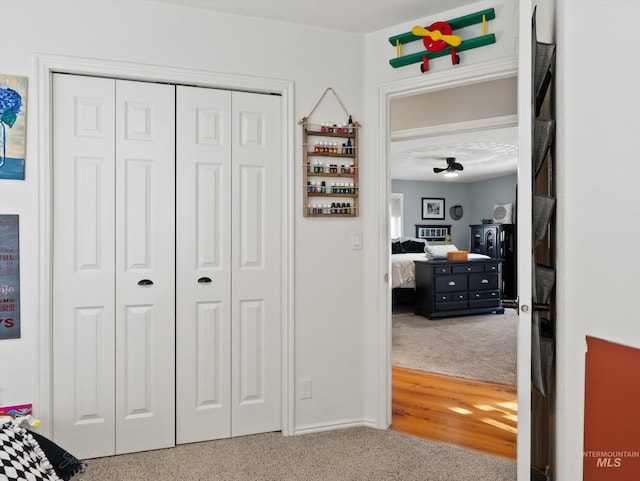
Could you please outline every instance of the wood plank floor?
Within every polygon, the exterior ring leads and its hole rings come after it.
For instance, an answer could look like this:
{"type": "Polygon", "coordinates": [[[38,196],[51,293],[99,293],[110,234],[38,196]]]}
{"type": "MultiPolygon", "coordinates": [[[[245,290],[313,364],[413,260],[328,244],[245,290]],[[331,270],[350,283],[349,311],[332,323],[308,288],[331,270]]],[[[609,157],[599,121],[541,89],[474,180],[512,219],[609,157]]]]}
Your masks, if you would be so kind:
{"type": "Polygon", "coordinates": [[[449,443],[493,455],[516,459],[517,396],[515,387],[463,379],[401,368],[392,367],[392,430],[440,442],[449,443]]]}

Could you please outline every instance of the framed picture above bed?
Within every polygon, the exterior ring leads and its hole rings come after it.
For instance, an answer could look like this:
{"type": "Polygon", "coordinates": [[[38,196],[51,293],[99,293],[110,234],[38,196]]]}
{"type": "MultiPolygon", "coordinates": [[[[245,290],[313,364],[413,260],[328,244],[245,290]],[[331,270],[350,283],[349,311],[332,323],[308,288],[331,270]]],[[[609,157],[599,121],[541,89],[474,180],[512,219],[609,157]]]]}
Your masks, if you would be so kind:
{"type": "Polygon", "coordinates": [[[444,220],[445,216],[445,198],[422,198],[422,219],[440,220],[444,220]]]}

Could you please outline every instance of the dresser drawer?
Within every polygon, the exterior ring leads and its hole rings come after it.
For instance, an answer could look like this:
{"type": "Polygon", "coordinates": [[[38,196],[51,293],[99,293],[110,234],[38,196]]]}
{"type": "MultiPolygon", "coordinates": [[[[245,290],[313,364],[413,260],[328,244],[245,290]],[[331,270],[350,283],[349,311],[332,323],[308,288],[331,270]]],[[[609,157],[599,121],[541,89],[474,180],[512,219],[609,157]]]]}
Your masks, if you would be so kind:
{"type": "Polygon", "coordinates": [[[434,275],[438,275],[451,274],[451,267],[449,266],[438,266],[433,268],[434,275]]]}
{"type": "Polygon", "coordinates": [[[467,275],[459,274],[461,275],[435,276],[435,292],[449,292],[462,291],[467,290],[468,286],[467,281],[467,275]]]}
{"type": "Polygon", "coordinates": [[[473,291],[469,292],[469,300],[488,299],[499,299],[501,298],[500,294],[500,290],[483,290],[479,291],[473,291]]]}
{"type": "Polygon", "coordinates": [[[443,312],[441,311],[463,310],[468,308],[468,303],[465,299],[465,301],[443,302],[436,302],[434,305],[434,311],[443,312]]]}
{"type": "Polygon", "coordinates": [[[484,267],[484,271],[487,272],[499,272],[499,264],[497,263],[494,263],[490,264],[485,264],[484,267]]]}
{"type": "Polygon", "coordinates": [[[498,273],[482,273],[480,274],[473,274],[469,275],[469,290],[473,291],[476,290],[489,290],[498,289],[498,273]]]}
{"type": "Polygon", "coordinates": [[[468,273],[479,272],[484,272],[484,265],[480,264],[473,265],[471,264],[464,264],[466,265],[454,266],[451,267],[451,272],[454,274],[468,273]]]}
{"type": "Polygon", "coordinates": [[[498,298],[496,299],[478,299],[476,300],[470,299],[468,303],[470,308],[489,308],[493,307],[500,308],[500,299],[498,298]]]}
{"type": "Polygon", "coordinates": [[[461,292],[447,292],[437,293],[434,295],[434,299],[435,303],[442,302],[463,301],[468,299],[468,294],[465,290],[461,292]]]}

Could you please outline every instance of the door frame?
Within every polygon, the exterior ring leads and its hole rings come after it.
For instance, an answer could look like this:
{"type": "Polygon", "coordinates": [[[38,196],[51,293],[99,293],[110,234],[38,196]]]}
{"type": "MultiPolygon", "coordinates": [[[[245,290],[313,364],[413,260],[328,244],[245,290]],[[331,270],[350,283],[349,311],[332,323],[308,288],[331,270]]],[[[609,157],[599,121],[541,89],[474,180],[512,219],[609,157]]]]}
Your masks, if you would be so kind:
{"type": "Polygon", "coordinates": [[[36,353],[37,387],[36,407],[44,435],[50,435],[52,431],[52,289],[52,176],[53,172],[52,127],[52,76],[54,72],[156,82],[161,82],[281,95],[281,143],[282,147],[281,168],[284,179],[281,211],[283,217],[281,235],[281,270],[282,274],[280,303],[282,312],[281,329],[282,350],[281,355],[282,383],[281,429],[283,435],[294,435],[294,304],[294,258],[293,254],[294,228],[294,127],[294,81],[254,76],[245,76],[202,70],[70,56],[39,54],[36,56],[37,76],[38,142],[38,253],[38,348],[36,353]]]}
{"type": "Polygon", "coordinates": [[[386,428],[391,425],[392,413],[392,386],[391,363],[392,336],[391,323],[391,290],[389,277],[391,270],[389,219],[389,205],[391,193],[390,168],[390,103],[392,99],[469,85],[475,83],[511,77],[518,77],[518,100],[519,150],[518,185],[526,181],[529,186],[527,201],[527,189],[519,187],[517,196],[518,220],[518,285],[521,309],[518,325],[517,385],[518,397],[517,468],[519,479],[528,479],[530,466],[531,424],[530,379],[531,353],[531,313],[521,307],[531,305],[531,167],[530,122],[522,121],[531,105],[523,101],[523,92],[530,91],[530,81],[522,76],[528,76],[530,69],[523,72],[522,65],[530,61],[530,55],[519,55],[474,65],[464,66],[383,84],[378,87],[378,150],[379,168],[377,192],[378,206],[379,257],[378,261],[379,289],[379,363],[378,368],[380,384],[378,406],[379,428],[386,428]]]}

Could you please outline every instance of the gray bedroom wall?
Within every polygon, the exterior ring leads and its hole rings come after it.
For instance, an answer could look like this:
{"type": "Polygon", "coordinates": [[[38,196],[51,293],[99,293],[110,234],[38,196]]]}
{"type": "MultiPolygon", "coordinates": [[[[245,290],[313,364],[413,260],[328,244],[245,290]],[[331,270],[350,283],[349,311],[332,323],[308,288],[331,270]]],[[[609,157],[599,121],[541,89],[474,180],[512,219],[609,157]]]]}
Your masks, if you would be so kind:
{"type": "Polygon", "coordinates": [[[479,224],[483,218],[492,218],[494,205],[499,204],[513,203],[514,212],[514,221],[515,219],[515,203],[516,195],[517,175],[514,174],[469,184],[472,202],[467,216],[467,212],[465,209],[466,225],[479,224]]]}
{"type": "Polygon", "coordinates": [[[405,236],[415,237],[415,224],[443,225],[450,224],[452,241],[459,249],[466,249],[469,241],[468,225],[465,221],[466,214],[458,221],[454,221],[449,214],[450,207],[457,204],[462,205],[465,211],[470,208],[471,191],[468,184],[420,181],[392,180],[392,192],[397,193],[402,193],[404,206],[403,219],[403,230],[405,236]],[[422,220],[422,201],[423,197],[445,199],[445,220],[422,220]]]}
{"type": "Polygon", "coordinates": [[[462,250],[467,250],[469,246],[470,230],[469,225],[480,223],[482,218],[492,218],[494,204],[513,203],[515,209],[516,187],[517,175],[511,175],[474,183],[455,183],[397,180],[392,180],[392,192],[403,194],[404,209],[403,216],[403,232],[405,236],[415,237],[415,224],[431,224],[435,225],[450,224],[451,228],[452,243],[462,250]],[[422,197],[445,198],[445,220],[422,220],[422,197]],[[449,209],[456,204],[462,205],[464,212],[463,217],[457,221],[450,218],[449,209]]]}

